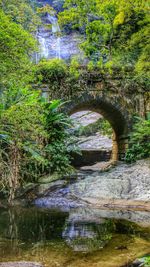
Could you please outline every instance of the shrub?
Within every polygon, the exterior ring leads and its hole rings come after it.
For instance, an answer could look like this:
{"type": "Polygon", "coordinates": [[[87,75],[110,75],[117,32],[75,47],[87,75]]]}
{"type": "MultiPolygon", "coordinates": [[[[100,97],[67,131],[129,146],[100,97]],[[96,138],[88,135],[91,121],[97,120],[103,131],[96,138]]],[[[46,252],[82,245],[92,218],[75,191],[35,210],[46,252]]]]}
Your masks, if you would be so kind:
{"type": "Polygon", "coordinates": [[[48,163],[46,169],[52,173],[53,172],[57,172],[63,174],[65,174],[71,170],[71,160],[70,153],[71,151],[76,149],[73,145],[72,147],[73,140],[68,130],[72,125],[72,121],[71,121],[70,117],[69,117],[60,111],[60,107],[64,104],[59,100],[54,100],[50,103],[47,103],[45,107],[45,111],[46,129],[48,134],[47,143],[45,147],[46,159],[47,157],[48,163]]]}
{"type": "Polygon", "coordinates": [[[15,197],[17,189],[24,183],[37,181],[41,176],[55,172],[63,174],[71,171],[70,160],[69,146],[72,142],[68,130],[67,130],[71,123],[70,119],[65,114],[61,113],[59,109],[62,104],[60,100],[54,100],[50,103],[46,102],[40,97],[38,92],[26,89],[18,88],[11,88],[2,93],[2,101],[0,105],[0,178],[1,176],[0,185],[0,190],[7,194],[10,203],[15,197]]]}
{"type": "Polygon", "coordinates": [[[128,163],[133,162],[140,159],[149,157],[150,155],[150,121],[149,119],[145,120],[141,118],[136,118],[136,122],[134,125],[132,135],[131,133],[129,148],[127,151],[126,156],[125,158],[128,163]]]}
{"type": "Polygon", "coordinates": [[[1,96],[2,101],[0,107],[0,170],[0,174],[1,178],[0,185],[9,191],[9,201],[11,202],[15,195],[15,193],[21,182],[24,174],[23,172],[24,168],[23,166],[27,164],[27,162],[33,162],[39,164],[43,163],[44,159],[40,153],[43,146],[42,141],[46,136],[46,132],[44,128],[44,118],[41,109],[39,101],[39,96],[37,92],[31,91],[27,89],[17,88],[12,87],[2,93],[2,98],[1,96]]]}
{"type": "Polygon", "coordinates": [[[66,77],[67,71],[67,66],[63,60],[59,59],[53,59],[49,60],[42,60],[37,66],[37,74],[38,78],[42,80],[42,82],[49,83],[55,81],[59,81],[65,77],[66,77]]]}

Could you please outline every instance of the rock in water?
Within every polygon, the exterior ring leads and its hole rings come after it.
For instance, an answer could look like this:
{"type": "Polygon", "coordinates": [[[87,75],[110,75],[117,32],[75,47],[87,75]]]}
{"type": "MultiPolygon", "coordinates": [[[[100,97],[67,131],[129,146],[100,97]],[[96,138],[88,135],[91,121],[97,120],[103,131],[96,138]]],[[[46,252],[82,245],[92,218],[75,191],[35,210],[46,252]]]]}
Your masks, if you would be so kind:
{"type": "Polygon", "coordinates": [[[42,263],[31,262],[27,262],[23,261],[21,262],[2,262],[0,263],[0,267],[44,267],[40,264],[42,263]]]}

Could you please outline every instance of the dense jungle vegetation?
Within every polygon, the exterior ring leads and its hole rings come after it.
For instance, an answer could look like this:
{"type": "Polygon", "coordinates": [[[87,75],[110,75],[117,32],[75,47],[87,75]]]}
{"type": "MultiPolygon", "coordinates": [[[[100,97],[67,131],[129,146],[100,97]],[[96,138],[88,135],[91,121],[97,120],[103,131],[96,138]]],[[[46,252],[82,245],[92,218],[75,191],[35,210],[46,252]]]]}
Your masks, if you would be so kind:
{"type": "MultiPolygon", "coordinates": [[[[67,130],[71,126],[72,122],[65,114],[61,113],[60,108],[63,103],[59,100],[48,101],[43,98],[38,90],[33,89],[33,84],[36,83],[48,82],[51,87],[52,95],[56,96],[55,92],[60,90],[60,98],[69,89],[78,90],[78,79],[82,80],[82,73],[79,65],[83,63],[73,58],[69,65],[62,60],[57,59],[49,60],[43,59],[36,65],[32,59],[33,54],[39,49],[37,41],[35,37],[38,26],[42,25],[41,14],[42,13],[52,9],[50,7],[41,12],[35,0],[0,0],[0,116],[0,190],[9,195],[9,202],[13,199],[16,191],[19,186],[25,182],[36,181],[42,176],[53,172],[66,173],[71,171],[70,158],[70,152],[74,147],[74,142],[67,130]]],[[[113,75],[113,70],[118,67],[124,76],[124,84],[134,83],[143,88],[148,88],[149,84],[150,66],[149,62],[150,44],[150,28],[149,1],[143,0],[132,0],[128,1],[124,0],[66,0],[64,4],[64,10],[59,13],[58,16],[62,27],[66,26],[71,30],[79,31],[82,35],[84,40],[81,45],[87,59],[87,72],[97,68],[102,72],[108,72],[113,75]],[[126,69],[130,69],[130,72],[126,73],[126,69]]],[[[137,145],[133,147],[128,151],[127,158],[129,162],[136,158],[146,157],[149,156],[150,147],[144,142],[150,135],[150,120],[143,120],[136,123],[131,141],[136,141],[137,145]]]]}

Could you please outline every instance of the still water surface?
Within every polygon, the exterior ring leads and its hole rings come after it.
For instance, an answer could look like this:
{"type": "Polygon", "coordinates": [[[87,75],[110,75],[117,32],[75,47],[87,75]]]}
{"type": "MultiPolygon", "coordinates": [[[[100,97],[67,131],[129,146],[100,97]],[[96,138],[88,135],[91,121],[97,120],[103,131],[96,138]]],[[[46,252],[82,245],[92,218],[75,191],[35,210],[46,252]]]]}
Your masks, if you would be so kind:
{"type": "MultiPolygon", "coordinates": [[[[47,267],[120,267],[134,259],[145,254],[150,253],[150,223],[149,219],[138,221],[139,214],[128,214],[128,220],[123,219],[125,214],[121,216],[112,211],[96,211],[95,213],[82,209],[65,212],[57,210],[42,209],[30,207],[32,208],[26,208],[0,209],[0,261],[33,261],[40,262],[47,267]]],[[[150,214],[144,213],[143,218],[149,218],[150,214]]]]}

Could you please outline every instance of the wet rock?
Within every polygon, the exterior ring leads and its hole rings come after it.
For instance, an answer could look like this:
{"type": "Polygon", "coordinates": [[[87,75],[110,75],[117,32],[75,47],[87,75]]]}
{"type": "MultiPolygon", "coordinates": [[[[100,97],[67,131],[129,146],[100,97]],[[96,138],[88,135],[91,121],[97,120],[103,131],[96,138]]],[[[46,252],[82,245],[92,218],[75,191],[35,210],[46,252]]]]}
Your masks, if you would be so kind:
{"type": "Polygon", "coordinates": [[[73,208],[80,207],[85,207],[91,205],[96,208],[104,207],[110,209],[117,208],[121,210],[123,209],[142,210],[148,210],[149,205],[150,201],[150,189],[149,178],[150,168],[148,160],[141,160],[136,163],[129,165],[122,163],[106,172],[97,172],[99,171],[92,172],[82,171],[80,178],[76,180],[72,183],[68,184],[63,180],[48,184],[44,188],[40,188],[40,193],[38,192],[36,200],[32,203],[39,207],[58,208],[65,210],[69,210],[73,208]]]}
{"type": "Polygon", "coordinates": [[[93,172],[92,171],[96,172],[94,171],[100,172],[107,171],[116,165],[116,162],[112,161],[107,162],[101,161],[103,162],[99,162],[93,165],[80,167],[80,170],[83,171],[88,171],[91,172],[89,171],[93,172]]]}
{"type": "Polygon", "coordinates": [[[83,207],[82,206],[84,205],[79,201],[71,199],[68,199],[64,197],[60,197],[56,196],[58,197],[45,197],[36,199],[33,203],[35,205],[39,207],[44,207],[53,209],[57,209],[57,208],[63,211],[68,211],[73,208],[83,207]]]}
{"type": "Polygon", "coordinates": [[[132,211],[124,210],[126,211],[118,210],[112,210],[98,209],[91,207],[82,207],[80,208],[71,210],[69,214],[69,216],[68,220],[71,221],[76,221],[87,222],[85,221],[98,223],[101,221],[106,218],[118,220],[123,220],[133,222],[137,224],[142,227],[149,227],[150,223],[150,212],[138,211],[132,211]]]}
{"type": "Polygon", "coordinates": [[[78,144],[81,150],[96,150],[107,151],[111,151],[112,149],[112,142],[111,138],[109,138],[106,136],[100,135],[98,132],[97,134],[89,136],[90,137],[83,136],[79,138],[78,144]]]}
{"type": "Polygon", "coordinates": [[[35,192],[37,188],[37,184],[33,183],[28,183],[30,184],[27,184],[23,187],[18,190],[17,193],[17,198],[24,198],[24,196],[26,196],[32,192],[33,194],[34,190],[35,192]]]}
{"type": "Polygon", "coordinates": [[[31,262],[27,262],[23,261],[21,262],[2,262],[0,263],[0,267],[42,267],[44,266],[39,263],[31,262]]]}
{"type": "Polygon", "coordinates": [[[37,189],[37,195],[43,195],[45,196],[51,194],[51,193],[56,191],[57,190],[64,188],[65,184],[66,186],[66,181],[64,180],[59,180],[57,181],[56,181],[49,183],[40,184],[37,189]]]}
{"type": "Polygon", "coordinates": [[[37,33],[37,38],[40,44],[41,50],[39,54],[37,54],[37,58],[38,60],[43,57],[49,59],[56,58],[60,58],[66,60],[70,59],[72,56],[79,55],[83,58],[82,54],[83,54],[79,49],[79,45],[81,42],[81,35],[76,33],[72,33],[68,35],[65,34],[64,36],[62,33],[58,40],[57,34],[56,36],[54,33],[53,35],[51,31],[45,31],[45,30],[42,26],[37,33]]]}
{"type": "Polygon", "coordinates": [[[87,125],[95,123],[95,122],[101,118],[103,118],[99,113],[90,111],[89,110],[87,111],[83,111],[77,112],[71,115],[71,118],[74,120],[76,128],[80,127],[81,125],[83,126],[87,126],[87,125]]]}
{"type": "Polygon", "coordinates": [[[149,181],[150,167],[150,163],[149,159],[147,160],[142,160],[130,165],[124,164],[120,164],[107,172],[101,173],[95,173],[88,175],[84,180],[80,181],[70,186],[70,191],[75,195],[80,198],[84,198],[89,199],[87,198],[104,199],[120,199],[146,201],[150,201],[150,185],[149,181]]]}

